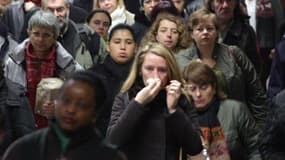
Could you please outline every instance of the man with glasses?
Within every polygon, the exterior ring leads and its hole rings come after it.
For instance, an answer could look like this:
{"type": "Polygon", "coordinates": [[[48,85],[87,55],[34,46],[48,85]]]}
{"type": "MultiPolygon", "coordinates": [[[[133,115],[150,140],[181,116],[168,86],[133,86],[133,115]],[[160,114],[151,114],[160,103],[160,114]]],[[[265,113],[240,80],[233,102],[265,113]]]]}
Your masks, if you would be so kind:
{"type": "MultiPolygon", "coordinates": [[[[96,53],[91,53],[88,47],[88,42],[83,40],[81,36],[82,36],[78,29],[76,25],[73,21],[69,19],[70,11],[70,5],[68,0],[42,0],[42,9],[45,11],[51,12],[52,13],[56,16],[59,21],[60,31],[59,38],[57,39],[63,46],[75,59],[75,60],[85,68],[89,68],[90,67],[94,64],[92,55],[90,54],[98,54],[96,53]]],[[[91,34],[89,29],[85,28],[83,28],[83,32],[85,32],[81,34],[87,34],[84,36],[89,36],[89,34],[91,34]]],[[[98,38],[100,37],[96,34],[98,38]]]]}

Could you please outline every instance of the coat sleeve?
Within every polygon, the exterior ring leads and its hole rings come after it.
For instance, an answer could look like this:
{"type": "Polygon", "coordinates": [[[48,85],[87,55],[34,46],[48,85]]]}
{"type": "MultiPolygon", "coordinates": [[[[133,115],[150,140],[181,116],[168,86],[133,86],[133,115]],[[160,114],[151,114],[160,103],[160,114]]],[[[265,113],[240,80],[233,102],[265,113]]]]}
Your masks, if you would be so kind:
{"type": "Polygon", "coordinates": [[[244,76],[245,86],[246,90],[245,92],[246,102],[250,110],[258,124],[264,124],[268,111],[268,107],[266,106],[266,102],[267,96],[255,69],[253,65],[246,55],[242,52],[239,48],[235,47],[235,53],[236,57],[235,58],[238,64],[241,69],[244,76]]]}
{"type": "Polygon", "coordinates": [[[128,100],[128,94],[126,93],[119,93],[115,98],[112,108],[111,116],[109,124],[107,131],[107,138],[111,143],[116,145],[119,146],[123,146],[131,138],[141,119],[141,118],[149,109],[143,106],[134,100],[128,100]]]}
{"type": "Polygon", "coordinates": [[[255,120],[254,119],[250,113],[247,107],[242,103],[238,103],[239,106],[234,108],[236,117],[237,119],[237,126],[238,132],[240,135],[242,143],[245,148],[245,152],[246,151],[249,158],[249,160],[260,160],[261,158],[260,154],[258,150],[258,142],[259,132],[259,128],[256,124],[255,120]]]}
{"type": "Polygon", "coordinates": [[[284,54],[282,54],[285,50],[285,42],[283,38],[283,41],[280,42],[275,49],[275,57],[273,58],[271,68],[269,85],[268,92],[269,97],[271,98],[273,97],[283,89],[285,89],[285,58],[284,54]]]}
{"type": "Polygon", "coordinates": [[[280,107],[273,111],[269,117],[270,117],[267,122],[264,128],[260,137],[260,143],[259,150],[262,156],[263,160],[283,160],[285,159],[285,155],[284,148],[285,142],[284,138],[285,132],[284,128],[285,124],[284,113],[285,113],[285,109],[284,107],[280,107]]]}
{"type": "Polygon", "coordinates": [[[166,125],[169,131],[173,136],[176,143],[180,143],[177,145],[181,145],[183,149],[187,154],[191,155],[195,155],[201,152],[203,147],[202,148],[202,144],[200,136],[200,131],[198,125],[197,114],[195,109],[191,109],[190,104],[185,111],[183,108],[186,108],[184,107],[178,106],[177,110],[172,114],[168,114],[170,115],[166,118],[166,125]]]}

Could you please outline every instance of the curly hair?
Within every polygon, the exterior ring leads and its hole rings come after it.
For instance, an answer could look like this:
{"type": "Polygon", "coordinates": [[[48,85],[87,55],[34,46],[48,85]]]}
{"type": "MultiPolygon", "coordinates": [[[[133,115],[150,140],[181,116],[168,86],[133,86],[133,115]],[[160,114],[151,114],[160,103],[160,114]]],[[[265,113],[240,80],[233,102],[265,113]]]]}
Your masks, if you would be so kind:
{"type": "Polygon", "coordinates": [[[188,30],[184,22],[181,17],[173,15],[173,14],[162,12],[164,13],[159,13],[155,20],[142,40],[140,46],[141,47],[145,46],[147,43],[152,42],[157,42],[156,37],[158,29],[162,20],[168,20],[172,22],[176,23],[179,34],[178,42],[176,45],[174,50],[173,51],[174,53],[178,53],[181,49],[185,49],[189,47],[190,45],[190,40],[188,30]]]}

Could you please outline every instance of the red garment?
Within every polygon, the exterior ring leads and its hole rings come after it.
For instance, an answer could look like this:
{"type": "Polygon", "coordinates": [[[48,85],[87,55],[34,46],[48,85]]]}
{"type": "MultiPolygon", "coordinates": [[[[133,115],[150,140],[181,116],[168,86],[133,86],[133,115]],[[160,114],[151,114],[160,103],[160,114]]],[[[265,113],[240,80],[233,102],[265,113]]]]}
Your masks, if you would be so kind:
{"type": "Polygon", "coordinates": [[[268,18],[273,17],[273,12],[272,5],[270,1],[271,0],[257,0],[257,2],[256,6],[257,4],[256,8],[257,6],[256,13],[257,17],[268,18]]]}
{"type": "Polygon", "coordinates": [[[25,0],[25,2],[33,2],[36,6],[41,7],[41,0],[25,0]]]}
{"type": "Polygon", "coordinates": [[[37,85],[43,77],[44,78],[49,77],[53,77],[55,74],[55,59],[56,57],[55,52],[55,48],[52,49],[50,53],[43,58],[39,58],[35,55],[36,54],[31,52],[31,47],[32,47],[30,43],[28,43],[25,49],[25,54],[26,60],[25,58],[26,66],[26,75],[28,94],[29,102],[30,102],[35,119],[35,124],[36,128],[43,128],[48,126],[48,119],[35,113],[34,110],[35,105],[36,91],[37,85]]]}

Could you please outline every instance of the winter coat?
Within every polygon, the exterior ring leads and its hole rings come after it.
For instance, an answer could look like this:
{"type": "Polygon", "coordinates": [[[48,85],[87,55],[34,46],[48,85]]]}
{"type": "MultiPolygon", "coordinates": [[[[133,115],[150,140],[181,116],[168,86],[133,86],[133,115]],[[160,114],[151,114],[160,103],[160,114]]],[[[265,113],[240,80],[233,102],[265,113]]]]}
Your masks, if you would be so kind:
{"type": "Polygon", "coordinates": [[[152,102],[144,106],[135,101],[131,92],[125,93],[119,93],[116,97],[112,109],[111,118],[107,132],[107,137],[113,144],[118,145],[127,156],[128,160],[177,160],[179,156],[179,149],[182,147],[185,152],[191,155],[199,153],[202,149],[197,123],[197,113],[193,106],[192,106],[184,99],[186,103],[183,103],[182,99],[179,101],[177,109],[174,113],[170,114],[168,113],[166,103],[166,91],[161,91],[152,102]]]}
{"type": "Polygon", "coordinates": [[[18,42],[19,43],[21,42],[28,37],[27,30],[28,22],[31,17],[35,12],[39,10],[39,8],[38,7],[34,7],[29,10],[30,11],[25,12],[24,9],[24,0],[20,0],[16,2],[9,5],[4,9],[4,13],[2,18],[2,22],[7,25],[8,29],[9,27],[9,31],[12,35],[12,38],[18,42]]]}
{"type": "Polygon", "coordinates": [[[285,106],[283,102],[282,106],[280,106],[274,109],[270,114],[267,122],[265,128],[264,128],[260,137],[260,145],[259,149],[262,156],[263,160],[284,160],[285,158],[285,147],[284,149],[285,141],[285,114],[284,116],[285,110],[285,106]]]}
{"type": "Polygon", "coordinates": [[[253,28],[247,23],[245,21],[247,20],[243,20],[238,18],[233,21],[224,37],[221,37],[221,39],[222,40],[218,41],[228,45],[235,45],[239,47],[248,57],[249,59],[253,64],[258,74],[259,72],[260,74],[261,66],[261,58],[259,52],[258,54],[257,46],[257,42],[255,32],[253,28]]]}
{"type": "Polygon", "coordinates": [[[105,143],[95,131],[91,129],[84,129],[80,131],[75,135],[71,137],[71,141],[66,151],[63,152],[61,149],[61,144],[54,128],[52,127],[47,128],[36,131],[31,134],[25,136],[15,142],[9,147],[4,155],[3,160],[19,160],[23,159],[32,160],[53,160],[63,158],[75,160],[99,159],[104,160],[122,160],[122,158],[119,154],[118,150],[113,146],[105,143]]]}
{"type": "Polygon", "coordinates": [[[105,60],[103,64],[99,64],[89,69],[103,76],[103,78],[106,84],[107,89],[107,95],[106,99],[107,99],[99,116],[96,120],[96,127],[101,131],[103,135],[105,135],[109,123],[112,107],[114,100],[115,97],[119,92],[123,83],[127,77],[132,64],[132,60],[131,60],[125,64],[119,64],[114,61],[111,57],[112,56],[108,55],[105,60]]]}
{"type": "Polygon", "coordinates": [[[258,144],[259,128],[256,124],[249,110],[244,104],[237,101],[231,100],[224,100],[220,102],[218,114],[218,118],[220,122],[222,128],[224,132],[227,144],[230,154],[232,160],[261,160],[260,154],[258,150],[258,144]]]}
{"type": "MultiPolygon", "coordinates": [[[[250,61],[239,48],[233,46],[229,46],[222,44],[216,43],[213,53],[213,56],[216,62],[215,68],[217,68],[222,72],[226,82],[227,94],[229,98],[241,101],[247,104],[254,117],[258,123],[264,123],[265,121],[268,110],[265,104],[266,98],[266,94],[262,86],[258,76],[251,62],[250,61]]],[[[191,61],[200,58],[198,50],[194,44],[187,50],[189,51],[175,56],[181,70],[183,70],[191,61]]]]}
{"type": "MultiPolygon", "coordinates": [[[[25,48],[29,40],[29,38],[16,47],[14,51],[9,56],[7,62],[5,66],[5,72],[4,74],[8,88],[12,92],[8,92],[8,96],[7,100],[8,106],[7,106],[10,116],[11,127],[12,133],[15,133],[14,136],[16,138],[24,135],[34,130],[35,128],[35,124],[33,115],[27,95],[27,86],[25,66],[25,48]]],[[[56,76],[60,77],[64,79],[70,74],[75,71],[83,69],[62,46],[58,43],[56,43],[56,76]]]]}
{"type": "Polygon", "coordinates": [[[285,38],[283,38],[276,46],[275,51],[275,55],[272,62],[270,76],[269,84],[268,89],[268,94],[270,98],[273,98],[275,96],[284,89],[285,89],[285,53],[284,55],[285,47],[285,38]]]}

